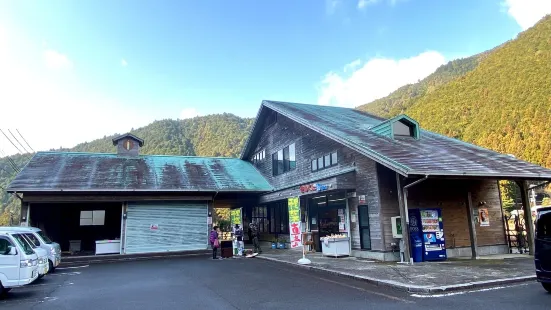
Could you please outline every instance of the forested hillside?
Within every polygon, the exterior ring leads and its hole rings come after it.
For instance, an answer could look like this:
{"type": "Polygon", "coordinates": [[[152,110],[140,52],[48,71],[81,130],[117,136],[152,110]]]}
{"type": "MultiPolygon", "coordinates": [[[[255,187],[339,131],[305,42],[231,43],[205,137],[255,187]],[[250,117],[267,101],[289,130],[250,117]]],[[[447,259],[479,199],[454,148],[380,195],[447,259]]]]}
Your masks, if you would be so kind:
{"type": "MultiPolygon", "coordinates": [[[[156,121],[147,126],[130,131],[132,133],[145,140],[145,144],[140,154],[154,154],[200,156],[212,156],[235,157],[239,156],[253,122],[253,119],[241,118],[234,115],[225,113],[225,114],[212,115],[183,120],[166,120],[156,121]]],[[[13,167],[15,164],[20,170],[33,154],[26,154],[0,158],[0,225],[6,225],[9,221],[9,211],[13,211],[17,219],[19,212],[19,202],[11,195],[6,194],[4,190],[16,174],[13,167]]],[[[112,138],[120,134],[115,134],[111,136],[80,144],[72,148],[63,148],[56,151],[97,152],[113,153],[117,151],[112,143],[112,138]]]]}

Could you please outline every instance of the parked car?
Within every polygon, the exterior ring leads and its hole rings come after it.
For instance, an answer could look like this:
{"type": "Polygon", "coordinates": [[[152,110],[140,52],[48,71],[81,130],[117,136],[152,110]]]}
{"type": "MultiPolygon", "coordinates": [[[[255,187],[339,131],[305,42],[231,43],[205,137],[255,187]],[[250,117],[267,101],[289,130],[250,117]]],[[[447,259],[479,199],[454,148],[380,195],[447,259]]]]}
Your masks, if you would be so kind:
{"type": "Polygon", "coordinates": [[[0,294],[7,292],[13,288],[26,285],[35,281],[39,277],[38,266],[38,256],[30,245],[21,239],[15,238],[11,232],[0,232],[0,294]]]}
{"type": "Polygon", "coordinates": [[[551,207],[544,208],[537,209],[535,250],[535,263],[537,279],[542,285],[544,289],[551,293],[551,207]]]}
{"type": "Polygon", "coordinates": [[[19,232],[23,233],[37,246],[47,251],[48,255],[49,265],[49,271],[54,272],[56,267],[60,264],[61,260],[61,249],[59,244],[51,240],[41,229],[33,227],[12,227],[4,226],[0,227],[0,231],[8,231],[19,232]]]}
{"type": "Polygon", "coordinates": [[[30,240],[28,236],[24,233],[17,233],[12,235],[15,237],[19,236],[22,238],[31,246],[37,255],[38,257],[38,263],[39,279],[43,277],[48,273],[49,269],[49,262],[48,255],[47,251],[42,248],[38,247],[35,243],[30,240]]]}

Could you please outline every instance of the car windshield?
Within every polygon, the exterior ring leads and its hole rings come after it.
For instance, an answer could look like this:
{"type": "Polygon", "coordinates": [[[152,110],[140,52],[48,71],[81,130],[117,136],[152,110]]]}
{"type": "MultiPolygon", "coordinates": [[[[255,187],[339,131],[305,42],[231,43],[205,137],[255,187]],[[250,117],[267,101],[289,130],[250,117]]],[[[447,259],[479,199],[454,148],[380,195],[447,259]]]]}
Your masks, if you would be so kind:
{"type": "Polygon", "coordinates": [[[30,233],[25,233],[24,235],[36,246],[40,246],[40,242],[39,240],[34,234],[30,233]]]}
{"type": "Polygon", "coordinates": [[[34,252],[30,244],[29,243],[22,235],[18,234],[12,234],[13,237],[17,242],[26,254],[29,255],[34,254],[34,252]]]}
{"type": "Polygon", "coordinates": [[[37,231],[37,234],[41,237],[44,242],[44,243],[49,244],[53,243],[43,231],[37,231]]]}
{"type": "Polygon", "coordinates": [[[38,247],[28,236],[27,234],[21,234],[21,235],[30,246],[34,249],[38,247]]]}

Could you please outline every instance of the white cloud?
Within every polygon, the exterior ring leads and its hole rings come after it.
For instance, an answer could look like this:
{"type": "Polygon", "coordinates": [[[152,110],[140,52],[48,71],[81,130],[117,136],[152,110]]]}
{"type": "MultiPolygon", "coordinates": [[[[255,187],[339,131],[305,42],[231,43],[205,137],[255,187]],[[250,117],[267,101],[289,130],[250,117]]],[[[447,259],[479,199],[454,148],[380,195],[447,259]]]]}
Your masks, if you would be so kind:
{"type": "Polygon", "coordinates": [[[445,56],[435,51],[427,51],[416,56],[403,59],[373,58],[365,61],[361,67],[358,59],[349,64],[345,65],[342,73],[330,72],[325,75],[321,82],[318,99],[318,104],[323,105],[329,105],[349,107],[355,107],[386,96],[403,85],[414,83],[424,78],[434,72],[438,67],[446,62],[445,56]],[[349,68],[357,68],[352,70],[349,68]]]}
{"type": "Polygon", "coordinates": [[[56,70],[63,69],[68,69],[72,68],[72,63],[68,58],[67,56],[56,51],[51,49],[50,49],[43,51],[43,59],[45,64],[48,68],[56,70]]]}
{"type": "MultiPolygon", "coordinates": [[[[3,113],[0,113],[0,128],[6,131],[18,129],[33,148],[38,151],[61,147],[71,147],[79,143],[99,138],[108,135],[127,132],[132,128],[144,126],[157,119],[173,118],[178,116],[178,110],[160,109],[157,104],[143,101],[138,106],[133,99],[115,98],[98,93],[79,83],[75,71],[70,75],[60,75],[44,67],[44,59],[54,60],[48,63],[54,68],[66,68],[70,61],[58,53],[47,53],[56,56],[44,58],[42,42],[38,41],[28,40],[10,28],[4,28],[0,24],[0,104],[3,113]]],[[[0,133],[0,148],[7,154],[17,153],[16,149],[0,133]]]]}
{"type": "Polygon", "coordinates": [[[127,61],[123,58],[121,61],[121,66],[126,67],[128,65],[127,61]]]}
{"type": "Polygon", "coordinates": [[[198,111],[194,108],[184,108],[181,113],[180,115],[180,119],[186,119],[195,117],[200,115],[199,114],[198,111]]]}
{"type": "Polygon", "coordinates": [[[362,10],[363,9],[370,5],[375,4],[380,0],[359,0],[357,5],[358,9],[362,10]]]}
{"type": "Polygon", "coordinates": [[[542,18],[548,14],[551,14],[551,0],[506,0],[502,3],[507,9],[507,13],[516,20],[523,30],[530,28],[542,18]]]}

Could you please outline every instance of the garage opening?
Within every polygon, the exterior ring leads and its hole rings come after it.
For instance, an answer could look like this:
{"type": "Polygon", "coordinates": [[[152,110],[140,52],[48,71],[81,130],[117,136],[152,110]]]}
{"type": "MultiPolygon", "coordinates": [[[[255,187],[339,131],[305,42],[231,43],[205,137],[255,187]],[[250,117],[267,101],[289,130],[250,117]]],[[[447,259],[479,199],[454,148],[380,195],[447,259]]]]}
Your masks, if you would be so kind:
{"type": "Polygon", "coordinates": [[[60,243],[62,254],[71,255],[120,254],[121,221],[122,213],[122,207],[121,203],[60,203],[62,204],[33,203],[30,207],[30,214],[29,218],[31,226],[40,228],[55,242],[60,243]]]}

